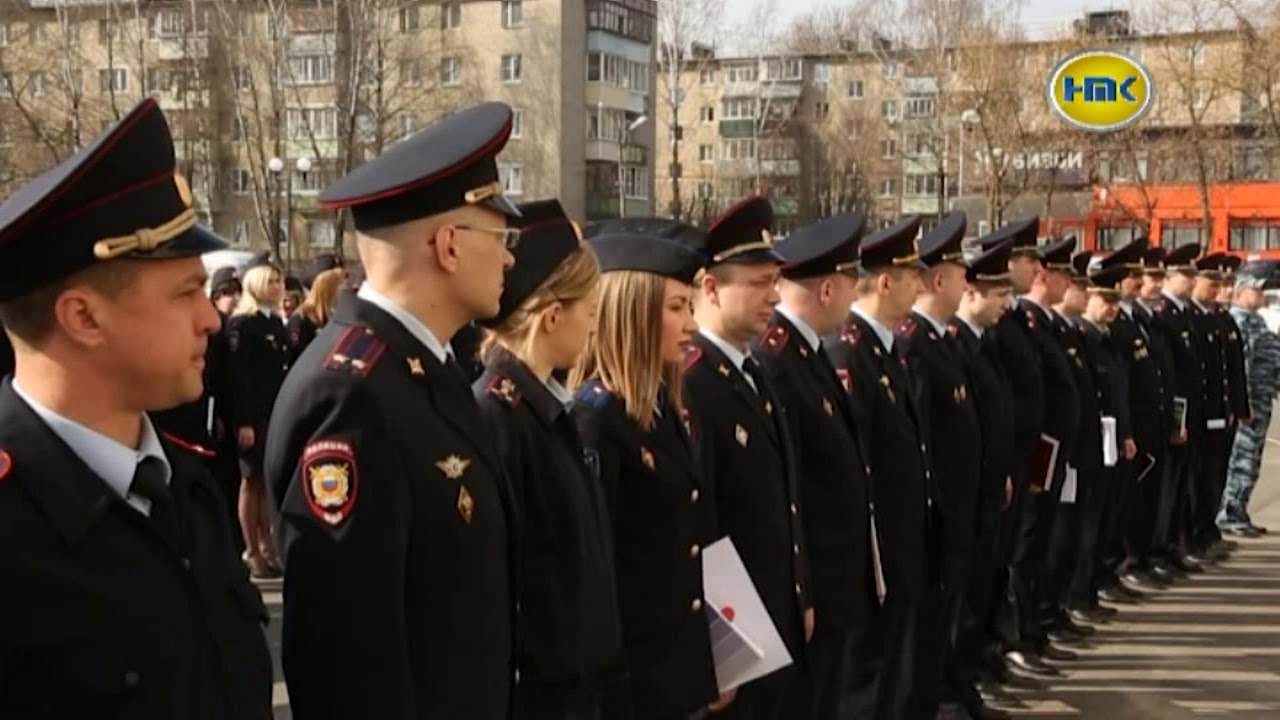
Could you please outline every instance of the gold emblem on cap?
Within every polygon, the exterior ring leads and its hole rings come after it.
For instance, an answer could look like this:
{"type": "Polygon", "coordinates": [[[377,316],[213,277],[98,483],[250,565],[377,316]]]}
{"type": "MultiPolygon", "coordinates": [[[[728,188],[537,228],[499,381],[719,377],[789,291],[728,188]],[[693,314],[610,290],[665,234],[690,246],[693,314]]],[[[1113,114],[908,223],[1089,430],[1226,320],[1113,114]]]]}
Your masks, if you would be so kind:
{"type": "Polygon", "coordinates": [[[175,174],[173,178],[176,189],[180,199],[186,208],[192,207],[193,203],[193,196],[187,180],[180,174],[175,174]]]}

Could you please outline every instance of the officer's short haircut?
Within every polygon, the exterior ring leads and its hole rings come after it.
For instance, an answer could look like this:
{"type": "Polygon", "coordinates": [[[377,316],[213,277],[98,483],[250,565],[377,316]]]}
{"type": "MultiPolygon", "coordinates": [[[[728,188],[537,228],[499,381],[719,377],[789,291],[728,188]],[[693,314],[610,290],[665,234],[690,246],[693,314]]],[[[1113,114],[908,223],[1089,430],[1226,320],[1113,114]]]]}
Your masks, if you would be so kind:
{"type": "Polygon", "coordinates": [[[51,335],[56,326],[55,305],[61,294],[71,287],[85,285],[102,294],[112,298],[117,297],[134,283],[141,261],[118,259],[96,264],[54,284],[33,291],[25,295],[0,304],[0,320],[8,331],[29,345],[36,346],[51,335]]]}

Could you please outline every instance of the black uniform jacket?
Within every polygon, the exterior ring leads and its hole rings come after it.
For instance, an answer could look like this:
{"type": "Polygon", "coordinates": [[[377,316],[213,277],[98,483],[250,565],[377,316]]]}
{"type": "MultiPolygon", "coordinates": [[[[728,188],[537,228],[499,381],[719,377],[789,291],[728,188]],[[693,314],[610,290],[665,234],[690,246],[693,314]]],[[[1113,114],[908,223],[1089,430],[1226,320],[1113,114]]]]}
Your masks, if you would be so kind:
{"type": "MultiPolygon", "coordinates": [[[[1157,367],[1162,399],[1161,404],[1163,411],[1161,428],[1165,431],[1165,445],[1158,448],[1159,452],[1167,451],[1167,442],[1174,435],[1173,418],[1173,398],[1178,395],[1178,378],[1175,366],[1174,352],[1162,323],[1147,306],[1141,303],[1134,303],[1134,320],[1145,330],[1151,356],[1157,367]]],[[[1132,407],[1140,407],[1135,403],[1132,407]]]]}
{"type": "Polygon", "coordinates": [[[507,718],[513,678],[517,527],[503,470],[469,386],[453,364],[444,364],[394,317],[349,292],[340,299],[335,316],[300,359],[281,390],[268,440],[265,476],[278,513],[277,538],[285,564],[284,669],[294,713],[298,718],[487,719],[507,718]]]}
{"type": "Polygon", "coordinates": [[[521,518],[521,617],[518,641],[521,685],[536,693],[586,687],[600,687],[622,650],[617,602],[612,529],[602,487],[586,462],[574,419],[564,404],[518,359],[504,350],[498,350],[483,376],[472,387],[481,410],[493,431],[493,438],[511,484],[521,518]]]}
{"type": "Polygon", "coordinates": [[[624,642],[624,664],[629,677],[631,703],[614,714],[622,718],[684,718],[715,700],[718,695],[704,600],[701,549],[717,539],[715,511],[703,481],[692,441],[674,406],[660,398],[655,427],[645,431],[627,415],[623,400],[608,391],[597,381],[588,382],[578,392],[573,414],[581,434],[589,466],[598,474],[613,522],[618,594],[624,642]]]}
{"type": "Polygon", "coordinates": [[[885,603],[900,601],[906,608],[914,604],[936,576],[938,558],[933,513],[934,491],[926,444],[921,440],[919,413],[915,407],[905,363],[895,349],[887,350],[868,323],[852,312],[839,334],[823,343],[851,399],[861,443],[870,472],[875,503],[874,514],[887,593],[885,603]]]}
{"type": "Polygon", "coordinates": [[[894,328],[901,356],[906,359],[916,408],[920,411],[923,434],[930,451],[930,463],[938,492],[939,511],[945,519],[945,526],[952,541],[976,541],[979,487],[981,472],[981,439],[978,413],[962,351],[952,337],[945,333],[939,334],[927,317],[914,313],[894,328]]]}
{"type": "MultiPolygon", "coordinates": [[[[1169,413],[1163,388],[1164,380],[1162,368],[1154,353],[1150,332],[1136,317],[1132,317],[1122,310],[1110,325],[1112,345],[1121,365],[1120,371],[1127,380],[1128,396],[1124,399],[1130,410],[1131,434],[1139,450],[1138,459],[1139,472],[1146,467],[1146,454],[1158,457],[1170,437],[1169,413]]],[[[1142,312],[1135,303],[1135,313],[1142,312]]]]}
{"type": "MultiPolygon", "coordinates": [[[[1205,433],[1205,392],[1204,387],[1205,369],[1201,359],[1200,343],[1194,339],[1191,315],[1195,308],[1188,300],[1183,309],[1167,297],[1162,296],[1153,306],[1155,313],[1154,327],[1162,334],[1171,354],[1175,375],[1173,397],[1186,400],[1185,428],[1190,441],[1194,442],[1205,433]]],[[[1181,428],[1173,428],[1176,433],[1181,428]]]]}
{"type": "Polygon", "coordinates": [[[981,444],[981,489],[979,495],[979,516],[976,522],[979,528],[991,529],[995,526],[1005,502],[1005,480],[1013,478],[1018,458],[1016,451],[1014,427],[1015,401],[994,335],[988,331],[981,338],[963,321],[954,318],[949,325],[948,331],[960,346],[971,383],[970,391],[974,396],[979,419],[981,444]]]}
{"type": "Polygon", "coordinates": [[[269,423],[278,392],[290,367],[291,349],[285,326],[278,317],[255,314],[232,316],[227,325],[228,342],[235,385],[234,396],[235,430],[242,427],[252,427],[255,433],[255,446],[242,454],[255,470],[260,471],[269,423]]]}
{"type": "Polygon", "coordinates": [[[1012,431],[1017,461],[1013,478],[1025,485],[1030,481],[1028,473],[1044,427],[1046,411],[1044,371],[1035,337],[1036,316],[1015,306],[1004,314],[990,333],[998,350],[1012,395],[1016,398],[1012,431]]]}
{"type": "Polygon", "coordinates": [[[271,717],[272,671],[263,629],[268,613],[233,548],[223,497],[200,462],[165,442],[172,471],[171,487],[183,529],[177,545],[156,531],[145,516],[129,506],[50,429],[6,382],[0,390],[0,548],[0,570],[9,591],[0,594],[0,717],[27,720],[42,718],[203,719],[243,718],[265,720],[271,717]]]}
{"type": "Polygon", "coordinates": [[[853,407],[824,351],[814,350],[792,322],[776,311],[764,336],[752,350],[768,376],[786,413],[795,452],[801,505],[805,509],[804,535],[808,548],[813,600],[819,624],[844,629],[867,623],[876,599],[870,547],[870,479],[857,436],[853,407]]]}
{"type": "Polygon", "coordinates": [[[1061,487],[1062,473],[1066,460],[1073,457],[1081,423],[1080,392],[1075,380],[1076,363],[1072,359],[1062,341],[1061,321],[1030,300],[1022,299],[1016,312],[1022,313],[1032,338],[1036,341],[1042,363],[1045,392],[1044,433],[1060,442],[1058,460],[1052,480],[1053,487],[1061,487]]]}
{"type": "Polygon", "coordinates": [[[1081,481],[1094,480],[1103,469],[1103,450],[1101,432],[1101,418],[1103,414],[1112,415],[1103,402],[1107,384],[1115,380],[1114,360],[1109,350],[1104,347],[1107,341],[1100,335],[1096,338],[1089,338],[1090,327],[1083,319],[1074,323],[1058,318],[1058,330],[1067,353],[1078,391],[1080,424],[1075,449],[1069,461],[1079,472],[1081,481]]]}
{"type": "Polygon", "coordinates": [[[1228,394],[1223,332],[1213,309],[1202,310],[1193,303],[1188,306],[1190,312],[1190,322],[1193,339],[1197,345],[1204,372],[1203,378],[1204,416],[1205,422],[1201,429],[1207,430],[1209,422],[1215,420],[1228,421],[1231,410],[1228,394]]]}
{"type": "Polygon", "coordinates": [[[315,338],[321,328],[309,317],[300,312],[296,312],[286,321],[290,347],[290,363],[294,362],[305,350],[315,338]]]}
{"type": "Polygon", "coordinates": [[[1245,362],[1244,342],[1240,329],[1226,306],[1219,306],[1214,313],[1219,325],[1223,351],[1230,413],[1235,420],[1248,417],[1251,413],[1248,401],[1248,389],[1245,362]]]}
{"type": "Polygon", "coordinates": [[[11,341],[1,325],[0,326],[0,377],[12,374],[14,370],[15,363],[14,352],[11,341]]]}
{"type": "Polygon", "coordinates": [[[720,534],[730,536],[793,659],[801,665],[804,655],[803,611],[813,605],[809,595],[807,546],[803,540],[794,450],[782,403],[769,382],[756,378],[757,391],[718,348],[702,334],[697,334],[685,361],[685,389],[692,432],[715,507],[720,534]]]}

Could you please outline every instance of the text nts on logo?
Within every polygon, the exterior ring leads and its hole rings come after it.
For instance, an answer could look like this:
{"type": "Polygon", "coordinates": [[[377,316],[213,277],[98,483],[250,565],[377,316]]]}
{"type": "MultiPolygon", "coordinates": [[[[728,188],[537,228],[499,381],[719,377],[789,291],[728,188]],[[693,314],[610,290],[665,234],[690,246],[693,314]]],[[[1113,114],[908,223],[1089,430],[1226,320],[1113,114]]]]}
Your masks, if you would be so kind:
{"type": "Polygon", "coordinates": [[[1059,63],[1050,74],[1047,89],[1048,101],[1056,113],[1072,126],[1089,131],[1102,132],[1117,130],[1136,122],[1150,109],[1155,92],[1149,71],[1134,59],[1123,53],[1106,50],[1088,50],[1073,54],[1059,63]]]}

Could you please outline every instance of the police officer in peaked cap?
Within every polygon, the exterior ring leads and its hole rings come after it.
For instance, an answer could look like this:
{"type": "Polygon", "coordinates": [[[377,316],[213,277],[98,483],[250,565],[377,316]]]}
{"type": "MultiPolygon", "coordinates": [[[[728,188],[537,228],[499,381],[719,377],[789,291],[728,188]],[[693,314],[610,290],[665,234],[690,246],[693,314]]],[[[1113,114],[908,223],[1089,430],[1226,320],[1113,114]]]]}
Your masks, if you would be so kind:
{"type": "Polygon", "coordinates": [[[266,478],[277,512],[277,536],[285,566],[284,667],[294,714],[307,718],[464,718],[483,720],[507,719],[517,674],[514,658],[517,517],[502,467],[464,373],[450,349],[450,339],[467,323],[496,315],[518,233],[507,225],[519,212],[504,195],[495,160],[511,133],[512,109],[501,103],[487,103],[450,115],[332,184],[319,197],[324,208],[350,210],[367,279],[357,292],[343,295],[331,321],[300,357],[280,391],[266,447],[266,478]]]}
{"type": "Polygon", "coordinates": [[[271,718],[272,669],[264,634],[267,610],[234,551],[223,496],[200,461],[166,440],[147,414],[200,398],[206,345],[219,320],[204,291],[206,273],[198,255],[226,247],[224,242],[198,226],[189,185],[175,171],[172,137],[156,101],[145,100],[85,149],[27,184],[0,206],[0,315],[16,352],[16,373],[0,385],[0,523],[6,538],[0,557],[0,574],[11,589],[0,602],[0,714],[6,717],[122,717],[156,719],[271,718]]]}

